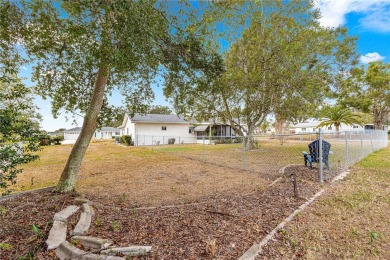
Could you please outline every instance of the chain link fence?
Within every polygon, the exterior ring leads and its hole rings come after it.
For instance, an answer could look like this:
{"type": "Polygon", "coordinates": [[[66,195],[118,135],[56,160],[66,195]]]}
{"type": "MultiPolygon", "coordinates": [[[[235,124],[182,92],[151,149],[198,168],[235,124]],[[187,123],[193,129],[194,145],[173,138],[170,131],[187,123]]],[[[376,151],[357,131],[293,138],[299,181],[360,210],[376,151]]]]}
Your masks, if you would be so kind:
{"type": "MultiPolygon", "coordinates": [[[[346,170],[351,165],[359,161],[374,151],[387,147],[388,143],[388,133],[385,131],[373,130],[356,131],[325,133],[309,133],[274,135],[263,135],[253,136],[253,144],[252,149],[248,149],[249,138],[236,136],[197,136],[191,137],[169,136],[155,136],[137,135],[134,141],[137,146],[145,146],[156,151],[170,154],[219,166],[259,173],[265,178],[273,179],[279,175],[279,170],[284,166],[293,164],[304,165],[304,151],[310,154],[308,145],[315,140],[323,140],[327,142],[331,145],[331,151],[328,157],[329,170],[322,161],[313,163],[313,171],[318,171],[318,178],[320,181],[325,180],[346,170]]],[[[321,149],[319,158],[322,158],[321,153],[321,149]]]]}

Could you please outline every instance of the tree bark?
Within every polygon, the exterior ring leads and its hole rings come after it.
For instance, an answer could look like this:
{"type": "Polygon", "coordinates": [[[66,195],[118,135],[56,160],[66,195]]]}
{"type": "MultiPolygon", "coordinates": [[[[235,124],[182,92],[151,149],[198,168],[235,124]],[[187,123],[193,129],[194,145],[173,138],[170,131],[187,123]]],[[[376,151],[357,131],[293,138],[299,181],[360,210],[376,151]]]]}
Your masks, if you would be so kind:
{"type": "Polygon", "coordinates": [[[98,116],[102,106],[104,98],[106,85],[107,83],[108,72],[106,68],[99,68],[91,101],[83,122],[83,124],[80,135],[72,149],[71,153],[69,157],[66,165],[63,171],[59,181],[54,191],[63,193],[68,192],[74,191],[76,187],[77,177],[84,157],[90,142],[94,133],[96,129],[98,116]]]}
{"type": "Polygon", "coordinates": [[[276,118],[275,125],[275,133],[278,134],[282,134],[283,132],[283,128],[284,120],[283,120],[276,118]]]}
{"type": "Polygon", "coordinates": [[[374,125],[374,129],[377,130],[382,130],[383,128],[383,117],[379,108],[378,108],[375,104],[373,109],[374,125]]]}

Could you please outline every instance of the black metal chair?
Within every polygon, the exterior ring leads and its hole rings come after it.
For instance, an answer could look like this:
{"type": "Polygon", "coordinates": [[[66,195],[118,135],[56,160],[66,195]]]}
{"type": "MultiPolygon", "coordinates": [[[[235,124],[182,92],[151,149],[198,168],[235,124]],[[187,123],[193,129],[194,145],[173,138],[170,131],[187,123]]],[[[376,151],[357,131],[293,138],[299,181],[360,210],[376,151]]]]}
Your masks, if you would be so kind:
{"type": "MultiPolygon", "coordinates": [[[[307,154],[307,152],[303,151],[305,167],[306,166],[308,161],[310,165],[310,169],[312,169],[312,162],[319,163],[319,140],[316,140],[314,141],[308,145],[310,154],[307,154]]],[[[324,162],[327,167],[329,171],[330,169],[328,159],[329,154],[331,154],[330,147],[331,149],[331,144],[326,141],[322,140],[322,158],[323,164],[324,162]]]]}

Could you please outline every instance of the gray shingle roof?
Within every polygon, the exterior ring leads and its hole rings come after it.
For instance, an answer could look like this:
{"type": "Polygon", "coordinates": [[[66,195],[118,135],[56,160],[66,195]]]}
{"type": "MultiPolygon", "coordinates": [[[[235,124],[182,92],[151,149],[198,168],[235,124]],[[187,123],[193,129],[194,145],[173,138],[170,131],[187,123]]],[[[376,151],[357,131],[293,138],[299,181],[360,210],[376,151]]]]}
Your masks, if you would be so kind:
{"type": "Polygon", "coordinates": [[[135,113],[133,117],[131,117],[131,121],[134,122],[140,122],[159,123],[188,123],[188,121],[184,120],[184,116],[174,115],[152,114],[145,114],[135,113]]]}
{"type": "Polygon", "coordinates": [[[81,131],[81,127],[76,127],[74,128],[73,128],[65,130],[65,132],[80,132],[81,131]]]}
{"type": "MultiPolygon", "coordinates": [[[[96,129],[97,131],[106,132],[117,132],[121,131],[117,128],[111,127],[103,127],[100,129],[96,129]]],[[[74,128],[73,128],[65,130],[65,132],[79,132],[81,131],[81,127],[76,127],[74,128]]]]}

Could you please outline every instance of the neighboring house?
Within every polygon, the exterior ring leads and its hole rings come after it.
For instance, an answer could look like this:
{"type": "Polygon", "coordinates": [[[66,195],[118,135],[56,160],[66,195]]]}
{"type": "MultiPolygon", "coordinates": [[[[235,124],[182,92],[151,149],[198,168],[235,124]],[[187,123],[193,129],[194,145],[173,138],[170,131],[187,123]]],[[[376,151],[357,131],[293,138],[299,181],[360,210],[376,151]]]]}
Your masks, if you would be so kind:
{"type": "MultiPolygon", "coordinates": [[[[314,133],[319,131],[318,125],[322,122],[320,121],[313,121],[309,122],[299,123],[290,127],[291,132],[296,134],[303,133],[314,133]]],[[[339,131],[341,132],[344,131],[354,131],[369,130],[373,130],[374,128],[372,124],[367,124],[363,126],[357,125],[351,125],[341,124],[339,131]]],[[[330,126],[322,127],[323,132],[335,132],[336,130],[334,125],[330,126]]],[[[384,130],[388,131],[388,126],[384,126],[384,130]]]]}
{"type": "Polygon", "coordinates": [[[135,113],[133,117],[130,117],[129,114],[125,114],[122,125],[119,127],[121,135],[131,135],[135,146],[148,145],[168,144],[170,140],[176,144],[191,143],[199,143],[203,142],[203,136],[207,137],[210,136],[210,128],[212,136],[235,136],[234,132],[229,125],[220,123],[200,123],[198,124],[192,121],[185,120],[183,116],[173,115],[151,114],[145,114],[135,113]]]}
{"type": "Polygon", "coordinates": [[[221,122],[215,121],[217,122],[204,122],[200,123],[193,127],[193,130],[196,135],[198,142],[198,143],[202,142],[203,144],[203,138],[204,140],[205,138],[207,142],[209,136],[216,137],[234,137],[237,135],[236,134],[229,124],[228,124],[221,122]]]}
{"type": "MultiPolygon", "coordinates": [[[[116,128],[112,127],[103,127],[100,129],[96,130],[92,138],[93,139],[111,139],[116,136],[120,136],[120,130],[116,128]]],[[[79,136],[81,132],[81,127],[76,127],[74,128],[68,129],[63,132],[64,134],[64,140],[76,140],[79,136]]]]}
{"type": "Polygon", "coordinates": [[[120,130],[120,135],[131,135],[135,146],[148,145],[168,144],[168,140],[175,138],[174,143],[196,143],[196,138],[188,121],[184,120],[184,117],[176,115],[148,114],[135,113],[133,117],[130,117],[129,114],[125,114],[122,124],[119,128],[120,130]]]}

